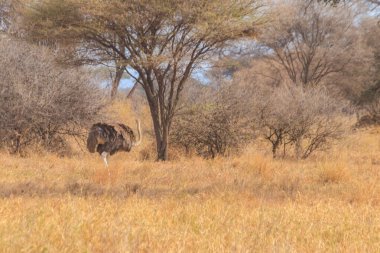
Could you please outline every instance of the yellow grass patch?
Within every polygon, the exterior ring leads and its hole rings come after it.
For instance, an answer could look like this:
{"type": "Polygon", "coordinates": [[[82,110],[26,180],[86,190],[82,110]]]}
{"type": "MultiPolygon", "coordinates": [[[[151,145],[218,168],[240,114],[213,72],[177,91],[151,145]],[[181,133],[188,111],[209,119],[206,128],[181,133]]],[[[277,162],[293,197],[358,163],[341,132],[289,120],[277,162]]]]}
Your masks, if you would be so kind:
{"type": "Polygon", "coordinates": [[[207,160],[196,157],[186,158],[165,162],[141,161],[138,149],[128,153],[120,153],[110,158],[110,175],[97,155],[84,153],[72,158],[59,158],[53,155],[35,156],[22,158],[0,153],[0,252],[226,252],[380,252],[380,149],[378,133],[373,129],[353,133],[339,143],[327,153],[319,153],[305,161],[285,160],[273,160],[268,152],[251,147],[240,156],[207,160]]]}

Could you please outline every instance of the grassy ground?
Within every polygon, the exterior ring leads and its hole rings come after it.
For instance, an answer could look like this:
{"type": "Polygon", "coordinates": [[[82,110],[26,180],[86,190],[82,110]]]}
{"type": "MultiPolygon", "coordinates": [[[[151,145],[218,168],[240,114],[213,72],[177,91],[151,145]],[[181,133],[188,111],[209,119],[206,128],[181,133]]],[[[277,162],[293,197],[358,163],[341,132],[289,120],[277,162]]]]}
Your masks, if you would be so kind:
{"type": "Polygon", "coordinates": [[[210,160],[196,158],[160,163],[138,160],[141,149],[129,154],[123,153],[111,157],[110,178],[99,157],[85,154],[75,158],[59,158],[51,156],[20,158],[0,153],[0,252],[212,252],[380,252],[380,132],[378,128],[353,133],[342,140],[329,152],[317,154],[306,161],[272,160],[269,155],[255,147],[249,148],[239,157],[210,160]]]}

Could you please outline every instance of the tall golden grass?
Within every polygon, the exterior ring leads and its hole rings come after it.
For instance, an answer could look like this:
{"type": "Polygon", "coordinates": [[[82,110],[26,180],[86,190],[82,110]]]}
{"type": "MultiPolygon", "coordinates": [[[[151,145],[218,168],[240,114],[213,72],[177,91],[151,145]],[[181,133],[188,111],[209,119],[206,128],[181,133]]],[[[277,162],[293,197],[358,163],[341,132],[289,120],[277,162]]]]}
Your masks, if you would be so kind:
{"type": "Polygon", "coordinates": [[[374,128],[354,132],[339,142],[328,152],[319,152],[306,161],[286,160],[273,160],[269,152],[255,146],[248,147],[240,156],[207,160],[196,157],[183,157],[167,162],[157,162],[146,160],[141,154],[149,153],[147,144],[128,153],[117,154],[110,159],[110,177],[98,155],[83,153],[71,158],[62,158],[52,155],[33,155],[23,158],[0,153],[0,252],[380,252],[380,129],[374,128]]]}

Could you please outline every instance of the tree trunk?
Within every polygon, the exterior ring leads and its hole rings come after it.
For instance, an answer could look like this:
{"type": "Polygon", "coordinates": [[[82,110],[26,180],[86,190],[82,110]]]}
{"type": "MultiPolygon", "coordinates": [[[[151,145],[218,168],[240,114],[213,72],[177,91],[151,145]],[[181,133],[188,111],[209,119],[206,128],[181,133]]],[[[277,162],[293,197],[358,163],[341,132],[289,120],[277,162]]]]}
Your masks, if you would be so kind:
{"type": "Polygon", "coordinates": [[[161,142],[157,143],[160,145],[157,145],[157,160],[161,161],[165,161],[168,160],[168,127],[163,127],[163,134],[161,142]]]}
{"type": "MultiPolygon", "coordinates": [[[[166,161],[168,158],[168,128],[166,127],[162,127],[161,125],[153,124],[154,126],[155,135],[156,139],[157,159],[159,161],[166,161]]],[[[157,120],[152,120],[155,121],[157,120]]]]}
{"type": "Polygon", "coordinates": [[[116,67],[115,77],[112,82],[111,93],[111,97],[113,100],[116,96],[118,88],[124,72],[124,68],[120,67],[116,67]]]}
{"type": "Polygon", "coordinates": [[[295,143],[295,151],[297,159],[300,159],[302,156],[303,151],[302,149],[301,138],[299,139],[297,139],[295,143]]]}
{"type": "Polygon", "coordinates": [[[274,159],[277,157],[277,148],[279,144],[277,141],[273,143],[272,144],[272,155],[274,159]]]}
{"type": "Polygon", "coordinates": [[[168,147],[169,128],[170,122],[165,122],[165,120],[161,118],[160,118],[158,102],[148,98],[149,105],[152,119],[156,141],[157,160],[160,161],[166,161],[168,158],[168,147]]]}
{"type": "Polygon", "coordinates": [[[272,144],[272,153],[274,160],[277,156],[277,150],[279,146],[280,146],[282,142],[283,136],[282,130],[276,131],[278,130],[274,130],[273,134],[267,138],[272,144]],[[272,139],[273,135],[275,139],[272,139]]]}

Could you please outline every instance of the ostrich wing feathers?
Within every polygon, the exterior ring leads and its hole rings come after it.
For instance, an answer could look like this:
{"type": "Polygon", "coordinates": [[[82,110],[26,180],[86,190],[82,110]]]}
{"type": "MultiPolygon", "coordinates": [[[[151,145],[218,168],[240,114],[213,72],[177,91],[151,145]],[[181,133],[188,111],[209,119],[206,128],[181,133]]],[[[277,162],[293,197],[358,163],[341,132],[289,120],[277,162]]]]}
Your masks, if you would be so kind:
{"type": "Polygon", "coordinates": [[[106,152],[112,154],[116,153],[118,151],[130,151],[135,140],[135,136],[131,128],[123,124],[118,124],[108,125],[110,124],[97,123],[92,126],[89,133],[87,141],[87,148],[91,153],[98,152],[100,155],[102,152],[106,152]]]}

